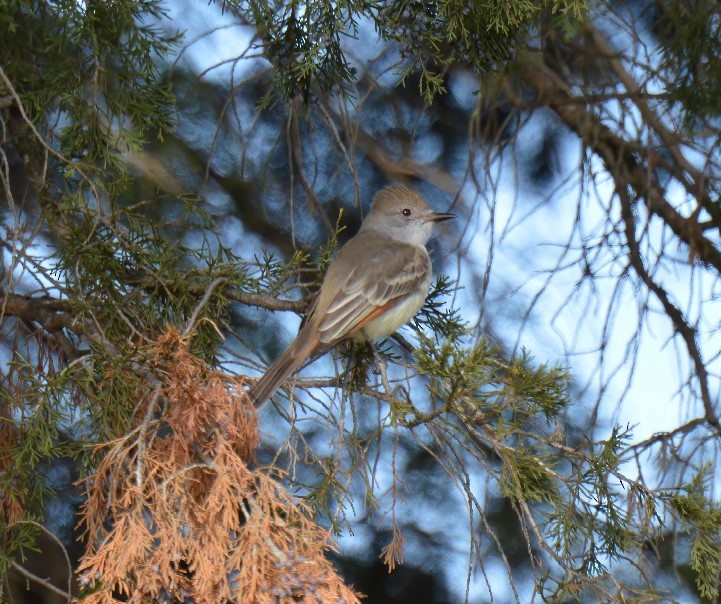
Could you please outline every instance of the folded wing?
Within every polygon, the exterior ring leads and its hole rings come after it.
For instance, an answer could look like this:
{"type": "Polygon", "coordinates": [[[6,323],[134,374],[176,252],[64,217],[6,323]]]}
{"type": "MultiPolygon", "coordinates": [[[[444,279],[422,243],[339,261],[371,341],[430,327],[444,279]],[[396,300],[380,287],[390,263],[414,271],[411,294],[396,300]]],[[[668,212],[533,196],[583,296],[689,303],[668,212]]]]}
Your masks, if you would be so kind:
{"type": "Polygon", "coordinates": [[[416,294],[420,286],[429,280],[431,268],[426,249],[400,242],[386,242],[371,254],[364,254],[364,250],[354,250],[350,243],[341,251],[359,259],[346,275],[331,275],[332,265],[326,279],[338,284],[314,305],[313,311],[318,321],[317,326],[320,343],[330,343],[343,339],[363,327],[366,323],[405,299],[409,295],[416,294]]]}

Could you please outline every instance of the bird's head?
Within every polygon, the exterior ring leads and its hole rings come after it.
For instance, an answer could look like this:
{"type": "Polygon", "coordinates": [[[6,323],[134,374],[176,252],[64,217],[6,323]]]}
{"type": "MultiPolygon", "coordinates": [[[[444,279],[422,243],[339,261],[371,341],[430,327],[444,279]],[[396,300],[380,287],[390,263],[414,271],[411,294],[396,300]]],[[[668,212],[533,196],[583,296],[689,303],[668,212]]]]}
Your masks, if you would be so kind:
{"type": "Polygon", "coordinates": [[[430,237],[434,223],[447,220],[456,216],[448,213],[440,213],[433,211],[419,194],[408,188],[396,186],[388,186],[377,193],[372,203],[371,210],[363,222],[362,229],[374,231],[395,239],[416,245],[424,246],[430,237]]]}

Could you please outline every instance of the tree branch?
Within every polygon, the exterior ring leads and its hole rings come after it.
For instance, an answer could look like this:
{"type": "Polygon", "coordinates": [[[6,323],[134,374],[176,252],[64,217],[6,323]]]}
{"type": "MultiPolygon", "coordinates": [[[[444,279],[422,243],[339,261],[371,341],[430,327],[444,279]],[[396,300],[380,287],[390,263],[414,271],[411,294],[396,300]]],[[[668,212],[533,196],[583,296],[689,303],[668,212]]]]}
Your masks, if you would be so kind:
{"type": "Polygon", "coordinates": [[[49,297],[31,297],[7,292],[0,289],[0,297],[2,301],[0,305],[0,316],[14,316],[39,323],[49,332],[56,332],[64,328],[77,332],[77,326],[72,315],[72,303],[68,300],[60,300],[49,297]]]}
{"type": "Polygon", "coordinates": [[[721,230],[721,209],[718,204],[712,201],[705,186],[706,178],[702,171],[697,170],[685,157],[680,147],[678,134],[671,132],[664,124],[660,117],[647,101],[648,96],[625,67],[605,36],[595,27],[591,21],[587,21],[584,28],[590,42],[595,46],[595,50],[606,60],[615,74],[628,92],[630,100],[636,105],[644,121],[658,136],[664,147],[670,154],[673,160],[669,165],[674,176],[684,187],[689,195],[693,196],[701,207],[705,208],[721,230]]]}
{"type": "Polygon", "coordinates": [[[649,164],[654,164],[655,153],[647,147],[641,147],[616,134],[581,103],[568,102],[575,98],[564,81],[541,61],[526,54],[516,61],[522,77],[563,121],[595,153],[602,159],[612,174],[621,163],[625,168],[623,182],[616,181],[617,189],[628,186],[634,190],[636,198],[643,198],[650,212],[660,217],[681,241],[687,244],[694,254],[706,265],[715,268],[721,275],[721,253],[710,240],[706,238],[694,218],[685,218],[665,199],[664,190],[653,170],[641,164],[638,158],[642,151],[648,158],[649,164]]]}
{"type": "Polygon", "coordinates": [[[309,301],[307,297],[300,300],[288,300],[262,294],[255,294],[238,291],[235,287],[228,286],[223,291],[223,295],[232,300],[245,305],[258,307],[274,311],[290,311],[298,313],[302,313],[307,308],[309,301]]]}
{"type": "Polygon", "coordinates": [[[656,433],[644,440],[634,444],[629,448],[639,451],[646,449],[660,442],[666,442],[682,434],[686,434],[693,431],[698,426],[704,423],[707,421],[705,417],[701,418],[695,418],[671,431],[656,433]]]}
{"type": "Polygon", "coordinates": [[[33,573],[14,560],[11,565],[13,569],[28,580],[41,586],[55,594],[64,598],[69,602],[72,600],[72,594],[63,590],[63,589],[57,587],[48,579],[44,579],[33,573]]]}
{"type": "MultiPolygon", "coordinates": [[[[66,328],[80,335],[87,335],[87,330],[79,324],[73,314],[73,304],[68,300],[60,300],[48,297],[34,297],[11,293],[0,289],[0,316],[14,316],[39,323],[48,331],[53,332],[66,328]]],[[[287,300],[266,295],[241,292],[232,286],[228,286],[223,290],[223,295],[232,300],[246,305],[259,307],[275,311],[289,311],[301,313],[307,307],[308,303],[306,299],[298,300],[287,300]]],[[[194,288],[191,292],[201,298],[205,296],[207,289],[194,288]]]]}
{"type": "Polygon", "coordinates": [[[721,254],[711,241],[704,237],[695,220],[683,218],[664,197],[664,191],[653,171],[639,162],[640,150],[652,161],[653,151],[629,141],[616,134],[582,104],[568,103],[573,96],[567,84],[542,61],[527,55],[518,59],[517,64],[524,80],[534,88],[538,96],[554,110],[569,128],[577,134],[586,146],[599,156],[614,179],[616,192],[621,202],[621,214],[624,224],[631,265],[639,277],[660,302],[675,328],[683,339],[696,373],[705,414],[705,420],[721,434],[721,429],[709,388],[707,370],[696,341],[697,331],[686,320],[683,313],[670,299],[667,292],[653,279],[646,269],[636,238],[636,225],[634,215],[634,203],[643,198],[649,211],[660,217],[683,242],[708,266],[715,268],[721,275],[721,254]]]}
{"type": "Polygon", "coordinates": [[[625,227],[625,233],[629,249],[629,256],[631,265],[644,283],[654,294],[661,303],[666,313],[685,343],[693,364],[699,384],[706,421],[721,434],[721,425],[712,400],[708,382],[708,373],[697,344],[697,330],[687,323],[681,310],[672,303],[666,291],[655,282],[644,266],[636,237],[636,227],[632,204],[628,191],[624,188],[618,187],[617,192],[621,202],[621,214],[625,227]]]}

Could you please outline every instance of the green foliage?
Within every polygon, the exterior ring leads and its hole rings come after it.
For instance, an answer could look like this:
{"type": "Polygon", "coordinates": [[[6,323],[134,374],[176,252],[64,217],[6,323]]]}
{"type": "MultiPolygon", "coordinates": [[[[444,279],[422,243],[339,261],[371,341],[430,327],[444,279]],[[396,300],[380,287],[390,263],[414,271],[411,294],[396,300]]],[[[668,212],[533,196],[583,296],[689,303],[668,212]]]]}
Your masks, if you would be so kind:
{"type": "Polygon", "coordinates": [[[697,573],[696,580],[699,591],[704,598],[713,599],[718,596],[719,584],[719,576],[721,572],[721,506],[708,497],[709,480],[715,470],[710,464],[702,468],[681,491],[686,491],[668,495],[682,525],[692,534],[691,551],[691,568],[697,573]]]}
{"type": "Polygon", "coordinates": [[[348,0],[337,2],[322,0],[301,4],[279,0],[252,0],[248,2],[225,0],[223,5],[253,24],[257,29],[266,57],[273,63],[278,91],[285,99],[300,98],[307,102],[315,85],[326,91],[338,86],[342,90],[354,77],[355,69],[350,66],[341,47],[342,36],[354,36],[357,32],[357,20],[369,14],[373,2],[348,0]]]}
{"type": "Polygon", "coordinates": [[[433,3],[399,0],[383,3],[374,18],[380,35],[399,43],[402,63],[398,68],[402,83],[412,76],[417,76],[421,97],[429,104],[436,95],[445,93],[444,72],[449,66],[461,64],[482,73],[502,67],[512,56],[517,43],[527,37],[529,31],[538,25],[540,16],[547,9],[570,16],[565,19],[578,18],[585,9],[585,2],[574,0],[552,2],[524,0],[512,0],[503,2],[483,3],[461,0],[449,0],[433,3]]]}
{"type": "Polygon", "coordinates": [[[415,352],[417,366],[424,373],[435,378],[431,386],[433,393],[452,404],[468,405],[472,411],[476,409],[480,418],[489,409],[500,409],[498,398],[498,390],[490,387],[496,382],[496,372],[501,366],[493,348],[484,339],[474,346],[463,347],[459,338],[445,340],[436,345],[426,337],[415,352]]]}
{"type": "Polygon", "coordinates": [[[1,420],[0,433],[3,437],[4,446],[0,453],[0,460],[13,460],[0,473],[0,492],[10,494],[19,501],[34,501],[40,504],[48,493],[42,477],[34,470],[42,464],[63,456],[76,457],[84,451],[82,445],[67,438],[67,434],[75,419],[74,415],[77,402],[77,392],[73,378],[75,371],[71,368],[43,373],[36,359],[23,357],[18,351],[10,367],[10,374],[14,376],[16,381],[23,384],[22,396],[18,396],[18,392],[3,391],[2,395],[15,402],[13,409],[15,413],[14,422],[4,416],[1,420]]]}
{"type": "MultiPolygon", "coordinates": [[[[645,543],[661,523],[659,509],[668,507],[659,494],[624,474],[622,466],[632,433],[630,428],[615,427],[605,441],[583,442],[572,448],[558,427],[566,425],[569,408],[569,384],[567,372],[561,368],[535,364],[526,350],[510,361],[497,349],[482,340],[470,347],[462,337],[443,341],[436,345],[428,339],[424,339],[416,354],[418,367],[431,379],[428,388],[440,401],[432,411],[407,414],[402,426],[442,431],[449,435],[448,452],[435,452],[449,467],[468,450],[468,442],[474,443],[472,453],[496,481],[500,492],[518,508],[543,519],[538,524],[549,555],[566,569],[566,577],[559,578],[550,573],[539,584],[543,594],[553,600],[575,599],[580,592],[589,594],[589,601],[616,601],[620,594],[629,601],[652,601],[658,594],[652,589],[625,585],[620,590],[609,578],[615,566],[639,557],[645,543]]],[[[708,555],[708,541],[703,551],[708,555]]]]}
{"type": "Polygon", "coordinates": [[[0,61],[32,120],[40,127],[46,121],[60,124],[61,135],[58,151],[85,165],[115,161],[115,152],[140,148],[143,135],[150,129],[160,136],[171,127],[173,99],[169,86],[160,79],[162,60],[178,37],[169,36],[153,23],[164,15],[162,3],[156,0],[81,3],[71,0],[49,3],[24,1],[0,5],[0,61]]]}
{"type": "Polygon", "coordinates": [[[630,480],[625,480],[619,467],[621,461],[619,455],[631,435],[630,430],[621,430],[616,426],[608,440],[595,446],[583,456],[571,456],[567,459],[572,463],[565,484],[570,494],[547,516],[549,534],[554,543],[554,548],[561,556],[578,560],[578,572],[595,576],[608,571],[607,564],[640,546],[639,531],[655,513],[655,506],[642,506],[638,508],[642,517],[636,526],[630,510],[635,510],[637,506],[624,507],[623,497],[642,500],[649,494],[641,486],[630,480]]]}
{"type": "Polygon", "coordinates": [[[503,462],[500,478],[499,487],[504,495],[515,502],[539,502],[544,501],[555,505],[560,503],[552,467],[546,464],[553,462],[549,459],[543,460],[539,451],[532,449],[523,449],[516,447],[511,451],[509,456],[502,455],[503,462]]]}
{"type": "Polygon", "coordinates": [[[532,28],[538,26],[540,16],[547,10],[568,21],[578,19],[586,9],[585,0],[512,0],[484,3],[467,0],[444,0],[437,2],[394,0],[379,2],[364,0],[337,2],[318,0],[301,5],[283,0],[255,0],[246,3],[235,0],[224,0],[223,5],[257,27],[265,56],[272,62],[278,91],[285,99],[300,98],[307,102],[312,98],[314,85],[325,91],[336,88],[345,93],[356,74],[341,46],[343,36],[357,36],[359,20],[370,18],[381,36],[398,44],[401,58],[397,71],[403,83],[412,76],[417,76],[422,98],[429,104],[437,94],[445,93],[444,74],[447,67],[459,63],[482,72],[500,67],[511,57],[514,45],[526,37],[532,28]]]}
{"type": "MultiPolygon", "coordinates": [[[[425,338],[415,354],[419,368],[428,375],[442,379],[443,386],[436,392],[452,404],[460,403],[475,409],[493,413],[509,408],[513,410],[513,421],[519,425],[540,411],[548,422],[556,420],[567,404],[568,378],[566,371],[559,367],[549,367],[544,364],[536,366],[531,356],[525,351],[518,357],[509,361],[505,360],[499,350],[483,339],[470,347],[466,341],[467,334],[457,320],[457,311],[452,311],[448,323],[438,323],[438,329],[448,336],[437,345],[425,338]]],[[[429,307],[433,308],[436,303],[432,299],[429,307]]]]}
{"type": "Polygon", "coordinates": [[[523,403],[529,414],[542,413],[549,422],[559,419],[559,416],[568,403],[568,394],[569,382],[567,372],[559,366],[550,367],[546,364],[535,366],[531,356],[524,348],[520,356],[514,359],[507,367],[508,377],[509,395],[519,402],[523,403]]]}
{"type": "Polygon", "coordinates": [[[319,275],[323,276],[335,255],[339,245],[339,235],[346,229],[341,224],[343,213],[341,209],[338,216],[333,230],[330,235],[328,241],[325,245],[320,247],[317,253],[317,259],[315,262],[319,275]]]}
{"type": "MultiPolygon", "coordinates": [[[[417,363],[423,373],[435,379],[429,389],[447,403],[443,409],[454,412],[465,425],[477,424],[482,428],[478,438],[485,440],[502,462],[498,479],[500,488],[504,495],[515,501],[556,502],[559,496],[555,467],[559,462],[556,451],[545,442],[539,432],[532,436],[523,431],[530,421],[538,431],[537,416],[541,413],[547,422],[558,421],[567,404],[567,375],[562,369],[534,365],[530,356],[525,352],[517,359],[506,361],[499,350],[482,340],[474,346],[465,345],[463,339],[451,338],[436,346],[426,339],[416,353],[417,363]]],[[[418,414],[415,421],[426,422],[438,416],[435,412],[426,415],[418,414]]],[[[553,443],[553,434],[547,438],[553,443]]]]}
{"type": "Polygon", "coordinates": [[[669,78],[668,89],[674,91],[674,100],[680,100],[687,120],[717,116],[721,113],[721,84],[717,75],[721,69],[721,7],[713,0],[694,0],[690,2],[682,0],[671,0],[655,5],[658,12],[656,26],[664,58],[665,77],[669,78]]]}
{"type": "MultiPolygon", "coordinates": [[[[39,528],[38,519],[32,515],[28,515],[23,521],[11,523],[9,526],[5,524],[4,519],[0,516],[0,577],[6,577],[10,568],[14,557],[24,561],[29,552],[36,551],[36,543],[39,533],[39,528]]],[[[3,591],[0,591],[0,601],[4,604],[12,601],[8,599],[5,599],[3,591]]]]}
{"type": "Polygon", "coordinates": [[[253,263],[256,271],[249,275],[244,287],[247,291],[271,293],[276,294],[283,290],[288,279],[296,273],[300,266],[307,262],[308,258],[307,252],[298,249],[288,263],[276,258],[273,254],[263,251],[261,255],[255,257],[253,263]]]}
{"type": "Polygon", "coordinates": [[[412,322],[413,326],[420,331],[424,326],[431,329],[437,338],[441,339],[445,338],[456,339],[466,334],[467,328],[461,317],[459,309],[448,306],[447,299],[456,289],[457,283],[446,275],[440,274],[433,283],[423,306],[412,322]]]}
{"type": "MultiPolygon", "coordinates": [[[[84,220],[65,219],[68,226],[65,245],[61,250],[56,270],[76,299],[84,301],[84,310],[80,314],[99,322],[103,327],[104,336],[114,342],[132,341],[139,336],[157,337],[167,324],[181,325],[191,317],[199,297],[216,279],[225,279],[230,285],[245,281],[245,271],[230,252],[219,246],[216,256],[210,255],[206,239],[198,249],[190,249],[167,241],[160,235],[159,226],[132,209],[119,208],[99,223],[93,223],[93,212],[86,206],[84,220]]],[[[217,330],[200,322],[198,326],[196,345],[207,352],[217,340],[217,330]]],[[[218,294],[204,310],[202,316],[218,318],[226,313],[228,302],[218,294]]],[[[190,226],[204,218],[201,213],[191,212],[189,216],[190,226]]],[[[82,200],[78,194],[75,216],[82,215],[82,200]]]]}
{"type": "Polygon", "coordinates": [[[431,3],[419,1],[397,0],[383,3],[375,17],[377,30],[385,37],[399,43],[402,63],[398,68],[402,83],[412,76],[418,76],[421,97],[429,104],[437,94],[445,93],[444,74],[447,68],[454,65],[462,65],[483,73],[501,68],[511,58],[518,43],[527,38],[530,31],[539,25],[541,15],[548,10],[558,14],[557,19],[570,22],[580,18],[585,10],[586,2],[579,0],[557,0],[550,2],[543,0],[513,0],[501,2],[482,3],[465,0],[448,0],[431,3]]]}

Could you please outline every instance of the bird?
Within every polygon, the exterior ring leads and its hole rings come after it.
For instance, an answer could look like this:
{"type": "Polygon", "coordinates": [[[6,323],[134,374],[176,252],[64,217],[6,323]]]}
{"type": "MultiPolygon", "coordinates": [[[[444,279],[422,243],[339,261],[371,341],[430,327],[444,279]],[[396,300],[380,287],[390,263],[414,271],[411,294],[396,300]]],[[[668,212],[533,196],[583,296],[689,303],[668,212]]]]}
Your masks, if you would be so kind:
{"type": "Polygon", "coordinates": [[[256,408],[260,407],[275,393],[285,380],[310,361],[317,359],[342,341],[352,339],[374,341],[389,336],[415,316],[422,306],[428,294],[432,278],[432,265],[426,246],[431,236],[434,223],[456,218],[454,214],[434,212],[415,190],[400,186],[386,186],[375,195],[370,209],[357,234],[344,245],[330,264],[318,293],[310,305],[295,339],[247,392],[256,408]]]}

